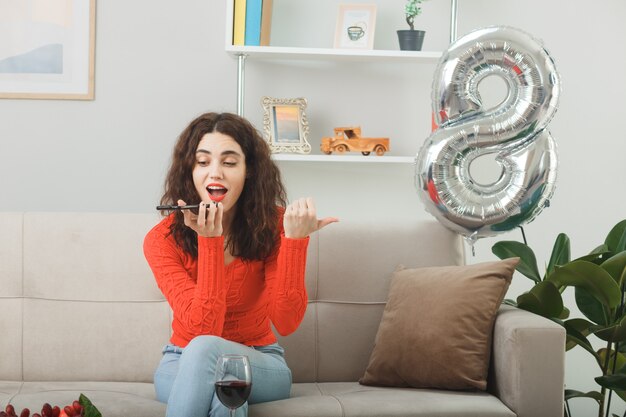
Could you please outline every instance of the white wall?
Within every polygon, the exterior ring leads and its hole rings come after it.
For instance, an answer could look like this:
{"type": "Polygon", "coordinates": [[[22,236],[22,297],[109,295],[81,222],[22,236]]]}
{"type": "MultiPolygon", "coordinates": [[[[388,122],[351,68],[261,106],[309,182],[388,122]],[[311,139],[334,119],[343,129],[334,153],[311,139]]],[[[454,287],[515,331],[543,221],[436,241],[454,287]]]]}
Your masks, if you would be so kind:
{"type": "MultiPolygon", "coordinates": [[[[225,6],[223,1],[108,0],[97,3],[96,94],[95,101],[0,100],[0,211],[151,211],[159,199],[164,175],[176,136],[192,118],[204,111],[236,111],[236,61],[224,52],[225,6]]],[[[626,37],[626,1],[604,0],[595,4],[580,0],[459,0],[459,35],[486,25],[512,25],[543,39],[561,72],[563,89],[560,106],[550,128],[559,146],[559,176],[551,207],[525,228],[530,245],[536,250],[540,265],[546,261],[554,239],[560,231],[571,236],[573,256],[580,256],[601,242],[611,226],[626,216],[624,190],[626,142],[624,135],[626,49],[622,43],[626,37]]],[[[430,89],[434,64],[262,62],[249,59],[247,66],[246,115],[260,128],[262,111],[259,97],[307,97],[312,144],[316,153],[320,137],[331,133],[334,126],[359,123],[368,136],[391,136],[393,154],[414,154],[430,131],[430,89]]],[[[413,166],[385,164],[322,164],[285,162],[281,164],[291,198],[307,195],[316,197],[321,214],[379,222],[428,218],[413,189],[413,166]]],[[[309,2],[302,0],[275,0],[274,45],[332,47],[337,0],[309,2]]],[[[416,25],[427,30],[424,50],[441,50],[447,46],[449,0],[430,0],[416,25]]],[[[394,30],[403,28],[403,0],[379,0],[375,48],[397,49],[394,30]]],[[[597,389],[591,377],[600,373],[588,356],[577,348],[568,354],[567,387],[583,390],[597,389]]],[[[472,263],[495,259],[489,248],[499,239],[522,239],[518,231],[478,242],[472,263]]],[[[513,298],[531,286],[527,279],[517,274],[508,296],[513,298]]],[[[590,399],[572,402],[577,415],[593,415],[595,409],[590,399]]],[[[567,304],[573,306],[573,297],[567,293],[567,304]]]]}

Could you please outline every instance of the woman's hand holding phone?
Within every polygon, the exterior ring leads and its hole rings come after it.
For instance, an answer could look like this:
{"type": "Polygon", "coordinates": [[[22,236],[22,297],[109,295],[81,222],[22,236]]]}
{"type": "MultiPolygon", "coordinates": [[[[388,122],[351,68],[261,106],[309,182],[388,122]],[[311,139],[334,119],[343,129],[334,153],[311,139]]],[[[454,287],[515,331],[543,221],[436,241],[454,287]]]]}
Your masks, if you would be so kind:
{"type": "MultiPolygon", "coordinates": [[[[183,213],[185,225],[193,229],[198,235],[206,237],[214,237],[221,236],[223,233],[222,218],[223,220],[223,204],[212,202],[200,202],[198,210],[198,215],[196,215],[190,210],[184,210],[183,213]]],[[[182,200],[178,200],[177,202],[179,206],[183,206],[187,204],[182,200]]]]}

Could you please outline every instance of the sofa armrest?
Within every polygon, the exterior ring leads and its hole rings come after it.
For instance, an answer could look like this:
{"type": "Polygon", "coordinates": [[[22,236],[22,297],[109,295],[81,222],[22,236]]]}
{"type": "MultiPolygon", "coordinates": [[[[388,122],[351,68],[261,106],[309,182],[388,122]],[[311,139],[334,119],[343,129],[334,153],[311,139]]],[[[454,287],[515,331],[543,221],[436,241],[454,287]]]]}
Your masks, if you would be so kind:
{"type": "Polygon", "coordinates": [[[492,361],[489,389],[506,405],[520,417],[547,417],[562,416],[564,407],[565,329],[548,319],[514,307],[503,305],[498,312],[494,327],[492,361]]]}

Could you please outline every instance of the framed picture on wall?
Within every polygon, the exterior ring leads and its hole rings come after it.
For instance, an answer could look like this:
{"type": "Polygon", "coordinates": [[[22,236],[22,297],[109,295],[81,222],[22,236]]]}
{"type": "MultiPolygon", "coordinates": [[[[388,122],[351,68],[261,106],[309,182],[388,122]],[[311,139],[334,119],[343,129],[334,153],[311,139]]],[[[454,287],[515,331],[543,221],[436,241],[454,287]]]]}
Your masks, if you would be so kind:
{"type": "Polygon", "coordinates": [[[94,65],[96,0],[32,0],[27,2],[19,1],[4,2],[1,8],[0,41],[0,98],[49,99],[65,99],[92,100],[94,96],[94,65]]]}
{"type": "Polygon", "coordinates": [[[334,47],[339,48],[362,49],[373,49],[376,18],[376,4],[340,4],[338,14],[335,35],[334,47]]]}
{"type": "Polygon", "coordinates": [[[309,131],[309,127],[305,111],[307,103],[305,98],[281,99],[282,98],[263,97],[262,104],[264,110],[263,125],[263,130],[265,139],[268,143],[273,153],[296,153],[307,154],[311,152],[311,147],[307,140],[309,131]]]}

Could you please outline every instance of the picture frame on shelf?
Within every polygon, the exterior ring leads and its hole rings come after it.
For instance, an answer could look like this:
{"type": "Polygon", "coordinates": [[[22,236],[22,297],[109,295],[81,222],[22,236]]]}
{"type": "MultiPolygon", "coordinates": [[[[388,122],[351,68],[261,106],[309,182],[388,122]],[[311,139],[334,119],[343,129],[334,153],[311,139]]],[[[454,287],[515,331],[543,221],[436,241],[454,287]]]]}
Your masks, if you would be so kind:
{"type": "Polygon", "coordinates": [[[290,153],[309,154],[311,151],[311,146],[307,140],[309,132],[309,126],[305,111],[307,104],[306,98],[274,98],[266,96],[262,98],[262,105],[264,110],[263,123],[263,128],[264,138],[268,143],[272,153],[290,153]]]}
{"type": "Polygon", "coordinates": [[[7,23],[6,38],[0,51],[0,98],[94,100],[95,17],[96,9],[96,0],[68,0],[61,2],[12,2],[3,12],[3,18],[7,23]]]}
{"type": "Polygon", "coordinates": [[[376,16],[377,9],[375,4],[339,4],[334,43],[334,48],[359,49],[373,49],[373,45],[375,32],[376,16]]]}

